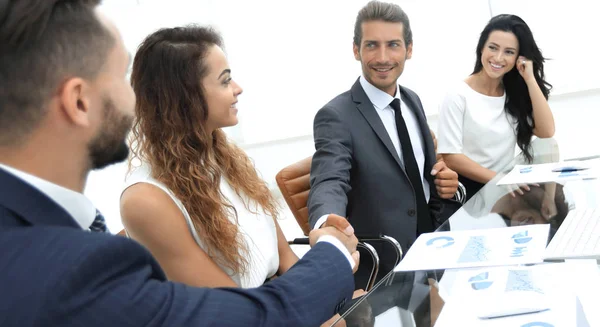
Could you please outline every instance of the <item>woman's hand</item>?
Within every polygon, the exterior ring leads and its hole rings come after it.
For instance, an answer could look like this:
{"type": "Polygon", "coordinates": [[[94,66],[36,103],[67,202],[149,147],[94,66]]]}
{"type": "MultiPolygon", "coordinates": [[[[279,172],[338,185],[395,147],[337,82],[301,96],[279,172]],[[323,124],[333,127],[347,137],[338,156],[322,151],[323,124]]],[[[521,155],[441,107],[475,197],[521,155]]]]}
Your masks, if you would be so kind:
{"type": "Polygon", "coordinates": [[[522,77],[526,82],[528,81],[535,80],[534,72],[533,71],[533,62],[525,57],[523,56],[519,56],[516,65],[517,69],[522,77]]]}
{"type": "Polygon", "coordinates": [[[531,190],[530,186],[539,187],[540,187],[540,185],[535,183],[533,184],[521,184],[507,185],[507,186],[509,193],[513,198],[516,197],[516,193],[520,195],[525,195],[524,191],[528,192],[531,190]]]}

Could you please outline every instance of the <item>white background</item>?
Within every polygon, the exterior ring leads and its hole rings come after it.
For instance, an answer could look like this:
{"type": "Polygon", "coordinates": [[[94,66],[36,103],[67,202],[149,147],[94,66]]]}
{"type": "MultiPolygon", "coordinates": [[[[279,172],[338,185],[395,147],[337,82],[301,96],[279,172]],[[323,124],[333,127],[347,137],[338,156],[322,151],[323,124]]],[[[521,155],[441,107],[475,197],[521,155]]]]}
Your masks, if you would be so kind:
{"type": "MultiPolygon", "coordinates": [[[[245,90],[238,103],[240,124],[226,130],[230,137],[245,148],[268,183],[275,189],[274,176],[283,167],[312,154],[312,123],[315,112],[334,96],[349,89],[360,74],[360,64],[354,60],[352,52],[353,25],[358,11],[368,0],[307,0],[301,1],[279,0],[105,0],[101,9],[118,24],[129,51],[133,54],[144,37],[159,28],[190,24],[213,25],[222,33],[233,76],[245,90]]],[[[577,155],[598,147],[596,128],[600,117],[600,69],[597,63],[600,53],[600,44],[597,40],[600,30],[593,15],[597,10],[593,0],[451,0],[396,0],[410,17],[414,39],[413,58],[407,62],[400,83],[416,91],[424,104],[431,127],[437,129],[437,104],[450,85],[466,77],[473,69],[479,34],[491,16],[503,13],[517,13],[529,24],[545,57],[552,58],[547,64],[546,77],[555,87],[550,103],[557,121],[557,138],[564,139],[561,155],[577,155]]],[[[125,165],[121,164],[90,174],[86,194],[103,211],[113,232],[121,230],[118,202],[125,174],[125,165]]],[[[293,220],[285,219],[281,223],[287,236],[297,236],[298,230],[293,220]]],[[[290,216],[285,209],[283,217],[290,216]]]]}

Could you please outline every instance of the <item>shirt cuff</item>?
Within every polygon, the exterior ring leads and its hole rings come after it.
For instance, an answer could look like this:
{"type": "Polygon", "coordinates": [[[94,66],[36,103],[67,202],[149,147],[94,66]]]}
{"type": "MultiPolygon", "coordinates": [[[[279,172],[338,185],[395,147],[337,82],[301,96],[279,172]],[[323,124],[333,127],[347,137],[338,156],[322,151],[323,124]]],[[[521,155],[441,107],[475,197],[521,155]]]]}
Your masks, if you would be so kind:
{"type": "Polygon", "coordinates": [[[322,225],[326,222],[329,215],[330,214],[326,214],[326,215],[321,216],[317,221],[313,229],[317,229],[321,228],[322,225]]]}
{"type": "Polygon", "coordinates": [[[317,241],[317,243],[322,242],[326,242],[332,244],[342,252],[348,261],[352,270],[354,269],[355,264],[354,260],[348,250],[341,241],[333,236],[329,235],[322,235],[317,241]]]}

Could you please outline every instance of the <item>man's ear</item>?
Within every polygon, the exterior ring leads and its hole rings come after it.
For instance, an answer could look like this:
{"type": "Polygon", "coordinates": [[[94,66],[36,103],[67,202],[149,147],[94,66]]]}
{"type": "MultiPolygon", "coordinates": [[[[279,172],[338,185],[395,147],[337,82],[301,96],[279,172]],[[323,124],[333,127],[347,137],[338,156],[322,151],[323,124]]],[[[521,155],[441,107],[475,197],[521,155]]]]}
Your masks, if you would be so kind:
{"type": "Polygon", "coordinates": [[[354,56],[357,61],[359,61],[361,60],[360,55],[360,51],[359,46],[357,46],[353,41],[353,50],[354,56]]]}
{"type": "Polygon", "coordinates": [[[412,44],[412,42],[407,46],[407,50],[406,59],[411,59],[412,55],[413,42],[412,44]]]}
{"type": "Polygon", "coordinates": [[[82,78],[72,78],[65,82],[59,94],[59,102],[61,110],[62,110],[67,118],[74,124],[82,126],[89,126],[90,122],[89,117],[91,103],[88,84],[82,78]]]}

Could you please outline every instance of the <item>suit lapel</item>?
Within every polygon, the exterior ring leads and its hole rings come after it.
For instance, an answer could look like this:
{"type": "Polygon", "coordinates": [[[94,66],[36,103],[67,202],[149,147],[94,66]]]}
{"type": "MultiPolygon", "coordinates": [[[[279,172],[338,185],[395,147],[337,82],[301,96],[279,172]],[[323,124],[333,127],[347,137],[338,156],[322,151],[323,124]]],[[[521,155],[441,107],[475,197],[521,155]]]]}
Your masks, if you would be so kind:
{"type": "Polygon", "coordinates": [[[13,212],[23,220],[32,225],[47,225],[71,227],[80,229],[80,227],[74,219],[59,205],[47,196],[35,188],[19,178],[0,168],[0,205],[13,212]]]}
{"type": "Polygon", "coordinates": [[[364,91],[358,79],[351,89],[352,98],[354,102],[357,103],[357,107],[365,119],[369,124],[375,133],[385,146],[390,154],[402,169],[403,165],[390,138],[384,125],[376,111],[376,110],[364,91]]]}

